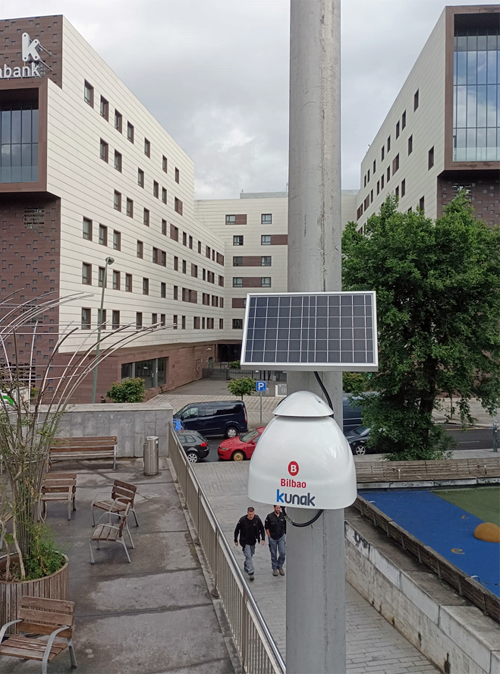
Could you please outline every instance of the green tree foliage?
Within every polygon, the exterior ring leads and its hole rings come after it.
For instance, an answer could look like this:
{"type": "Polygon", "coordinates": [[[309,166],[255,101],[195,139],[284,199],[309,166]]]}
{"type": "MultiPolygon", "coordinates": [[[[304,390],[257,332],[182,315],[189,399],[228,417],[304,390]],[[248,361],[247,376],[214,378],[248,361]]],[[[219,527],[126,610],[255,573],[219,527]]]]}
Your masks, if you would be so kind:
{"type": "Polygon", "coordinates": [[[145,389],[144,380],[141,378],[133,378],[122,381],[124,382],[115,382],[107,393],[107,395],[114,403],[130,403],[143,402],[145,397],[145,389]]]}
{"type": "Polygon", "coordinates": [[[255,382],[250,376],[245,378],[235,379],[230,381],[227,386],[229,391],[236,396],[241,396],[242,401],[244,395],[252,395],[255,391],[255,382]]]}
{"type": "Polygon", "coordinates": [[[236,360],[229,363],[229,367],[232,369],[241,369],[240,361],[238,360],[236,360]]]}
{"type": "Polygon", "coordinates": [[[357,393],[366,391],[370,389],[370,379],[371,373],[366,374],[357,372],[343,372],[342,376],[343,386],[343,391],[346,393],[357,393]]]}
{"type": "Polygon", "coordinates": [[[472,206],[462,192],[446,208],[443,216],[435,222],[425,217],[423,211],[403,213],[397,211],[397,199],[389,197],[378,214],[368,220],[364,234],[357,233],[355,223],[349,223],[343,235],[343,285],[345,290],[375,290],[377,294],[379,352],[379,371],[370,378],[370,388],[379,391],[379,396],[361,395],[364,405],[364,422],[372,428],[371,443],[389,452],[388,459],[430,459],[443,457],[451,444],[442,427],[434,423],[432,413],[442,402],[442,398],[459,399],[458,410],[463,424],[472,423],[469,402],[475,396],[489,413],[493,413],[500,400],[500,231],[474,218],[472,206]]]}

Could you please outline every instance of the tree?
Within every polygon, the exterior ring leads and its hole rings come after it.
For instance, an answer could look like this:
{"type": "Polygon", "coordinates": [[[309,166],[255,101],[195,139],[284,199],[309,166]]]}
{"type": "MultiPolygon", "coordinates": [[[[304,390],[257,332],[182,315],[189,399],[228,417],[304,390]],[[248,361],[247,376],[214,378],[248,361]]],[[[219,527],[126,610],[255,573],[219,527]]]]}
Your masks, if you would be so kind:
{"type": "Polygon", "coordinates": [[[252,395],[255,391],[255,381],[249,377],[245,378],[235,379],[230,381],[227,386],[229,390],[233,395],[237,396],[241,396],[242,401],[244,395],[252,395]]]}
{"type": "Polygon", "coordinates": [[[145,395],[145,384],[143,378],[135,378],[131,379],[128,379],[122,382],[116,382],[112,384],[111,389],[107,392],[107,396],[115,403],[139,403],[144,401],[145,395]]]}
{"type": "Polygon", "coordinates": [[[432,412],[442,406],[442,397],[457,398],[460,417],[463,425],[472,423],[469,400],[476,396],[491,415],[500,401],[500,231],[473,217],[473,207],[462,192],[445,208],[444,216],[434,222],[426,217],[423,211],[403,213],[397,211],[397,199],[389,196],[378,214],[368,220],[364,234],[357,233],[355,223],[349,223],[343,235],[343,284],[345,290],[376,290],[377,296],[379,358],[379,370],[370,380],[370,388],[379,391],[379,396],[360,395],[364,408],[364,422],[372,428],[371,443],[389,452],[388,459],[432,459],[444,456],[451,443],[442,426],[433,421],[432,412]]]}

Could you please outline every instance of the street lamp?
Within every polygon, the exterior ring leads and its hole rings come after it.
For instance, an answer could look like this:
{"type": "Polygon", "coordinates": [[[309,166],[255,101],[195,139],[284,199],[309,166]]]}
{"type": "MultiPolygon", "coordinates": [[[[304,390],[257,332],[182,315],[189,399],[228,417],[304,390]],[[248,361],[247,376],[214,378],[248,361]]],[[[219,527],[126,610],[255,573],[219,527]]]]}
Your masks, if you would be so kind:
{"type": "Polygon", "coordinates": [[[100,342],[103,317],[103,309],[105,289],[107,284],[107,266],[113,264],[115,260],[111,257],[107,257],[105,261],[105,265],[103,277],[102,293],[101,296],[100,312],[98,316],[98,331],[97,335],[96,358],[93,376],[93,382],[91,403],[95,403],[98,371],[98,359],[100,348],[100,342]]]}

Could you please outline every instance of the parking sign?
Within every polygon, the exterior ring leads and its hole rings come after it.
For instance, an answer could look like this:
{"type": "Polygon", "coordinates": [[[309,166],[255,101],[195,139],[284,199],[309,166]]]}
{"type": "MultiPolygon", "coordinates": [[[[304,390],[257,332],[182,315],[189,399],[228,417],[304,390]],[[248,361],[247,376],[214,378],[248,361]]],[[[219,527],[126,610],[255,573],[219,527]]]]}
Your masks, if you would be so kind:
{"type": "Polygon", "coordinates": [[[266,390],[266,382],[264,381],[256,381],[256,391],[259,392],[265,392],[266,390]]]}

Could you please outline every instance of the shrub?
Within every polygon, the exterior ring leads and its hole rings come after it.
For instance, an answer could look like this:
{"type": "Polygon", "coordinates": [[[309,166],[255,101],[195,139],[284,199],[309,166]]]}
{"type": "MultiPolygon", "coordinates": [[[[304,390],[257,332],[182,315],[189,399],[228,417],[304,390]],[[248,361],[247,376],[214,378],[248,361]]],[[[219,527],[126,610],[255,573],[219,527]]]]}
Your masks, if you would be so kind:
{"type": "Polygon", "coordinates": [[[229,382],[227,386],[229,390],[233,395],[237,396],[241,396],[242,401],[244,395],[252,395],[255,391],[255,381],[249,377],[245,377],[247,378],[236,379],[229,382]]]}
{"type": "Polygon", "coordinates": [[[128,379],[122,382],[115,382],[107,393],[107,397],[116,403],[130,403],[143,402],[145,397],[145,386],[143,378],[135,378],[133,379],[128,379]]]}
{"type": "Polygon", "coordinates": [[[229,367],[232,369],[241,369],[241,365],[239,360],[236,360],[229,363],[229,367]]]}
{"type": "Polygon", "coordinates": [[[364,392],[369,390],[369,378],[370,374],[351,372],[343,372],[343,391],[346,393],[355,393],[364,392]]]}

